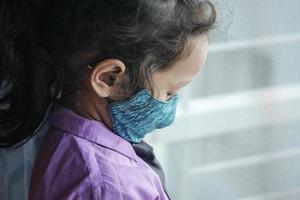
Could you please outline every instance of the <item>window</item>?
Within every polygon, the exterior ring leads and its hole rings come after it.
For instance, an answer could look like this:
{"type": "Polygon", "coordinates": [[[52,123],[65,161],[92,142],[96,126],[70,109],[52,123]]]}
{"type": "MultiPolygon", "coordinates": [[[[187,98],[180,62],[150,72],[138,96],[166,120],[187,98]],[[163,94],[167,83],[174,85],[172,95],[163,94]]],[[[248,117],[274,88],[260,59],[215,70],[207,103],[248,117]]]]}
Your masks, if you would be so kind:
{"type": "Polygon", "coordinates": [[[207,63],[202,72],[191,85],[182,92],[180,105],[175,124],[168,128],[160,130],[146,138],[154,147],[156,153],[166,172],[167,184],[171,197],[177,200],[197,200],[202,199],[217,200],[300,199],[300,60],[300,1],[294,0],[230,0],[222,1],[218,0],[217,4],[220,11],[219,19],[221,28],[217,28],[210,38],[210,45],[207,63]]]}

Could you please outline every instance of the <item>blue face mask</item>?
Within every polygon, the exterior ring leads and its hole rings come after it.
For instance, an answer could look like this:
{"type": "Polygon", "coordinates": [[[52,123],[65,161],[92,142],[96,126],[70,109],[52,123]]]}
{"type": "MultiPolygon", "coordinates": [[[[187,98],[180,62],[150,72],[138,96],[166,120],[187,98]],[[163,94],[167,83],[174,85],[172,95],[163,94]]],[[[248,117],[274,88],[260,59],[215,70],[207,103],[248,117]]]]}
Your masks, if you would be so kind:
{"type": "Polygon", "coordinates": [[[161,101],[153,98],[149,92],[145,89],[143,89],[128,100],[120,102],[109,103],[108,107],[112,121],[112,128],[114,132],[122,137],[128,141],[135,143],[139,143],[144,137],[148,133],[156,129],[163,128],[170,125],[174,122],[176,112],[176,108],[178,100],[178,96],[176,95],[166,102],[161,101]]]}

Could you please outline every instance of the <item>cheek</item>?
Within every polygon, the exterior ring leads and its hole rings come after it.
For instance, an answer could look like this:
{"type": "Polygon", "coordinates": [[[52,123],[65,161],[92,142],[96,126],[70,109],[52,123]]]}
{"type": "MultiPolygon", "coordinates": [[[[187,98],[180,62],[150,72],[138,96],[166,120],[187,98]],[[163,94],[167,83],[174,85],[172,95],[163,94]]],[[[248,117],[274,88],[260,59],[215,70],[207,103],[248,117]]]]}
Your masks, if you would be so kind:
{"type": "Polygon", "coordinates": [[[172,80],[175,78],[171,72],[167,73],[159,72],[154,72],[156,73],[152,74],[153,86],[152,84],[154,91],[154,96],[156,99],[165,100],[166,96],[166,94],[168,91],[170,80],[170,79],[172,80]]]}

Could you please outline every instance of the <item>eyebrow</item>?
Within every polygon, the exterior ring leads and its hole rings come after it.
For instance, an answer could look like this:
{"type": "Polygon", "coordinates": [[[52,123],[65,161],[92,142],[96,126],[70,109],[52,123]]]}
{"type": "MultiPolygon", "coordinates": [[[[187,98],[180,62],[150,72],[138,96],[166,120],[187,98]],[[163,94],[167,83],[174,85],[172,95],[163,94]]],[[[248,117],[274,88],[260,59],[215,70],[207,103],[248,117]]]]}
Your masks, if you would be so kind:
{"type": "Polygon", "coordinates": [[[175,87],[171,89],[174,90],[178,90],[183,87],[187,85],[191,82],[191,80],[189,81],[182,81],[177,84],[175,85],[177,86],[173,86],[175,87]]]}
{"type": "Polygon", "coordinates": [[[190,80],[188,81],[182,81],[177,84],[178,88],[179,86],[183,87],[187,85],[192,81],[190,80]]]}

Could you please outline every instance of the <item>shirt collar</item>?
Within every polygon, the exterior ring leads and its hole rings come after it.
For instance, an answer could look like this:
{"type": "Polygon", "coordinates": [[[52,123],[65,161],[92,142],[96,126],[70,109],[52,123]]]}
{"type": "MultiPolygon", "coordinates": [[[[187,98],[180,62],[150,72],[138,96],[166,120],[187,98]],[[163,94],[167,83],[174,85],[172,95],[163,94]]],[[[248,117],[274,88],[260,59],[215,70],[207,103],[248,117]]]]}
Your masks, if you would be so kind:
{"type": "Polygon", "coordinates": [[[92,120],[83,117],[79,115],[72,110],[56,102],[53,106],[50,113],[48,118],[50,124],[66,132],[89,141],[108,148],[136,161],[138,160],[135,152],[131,144],[127,141],[114,133],[101,122],[100,121],[92,120]]]}

